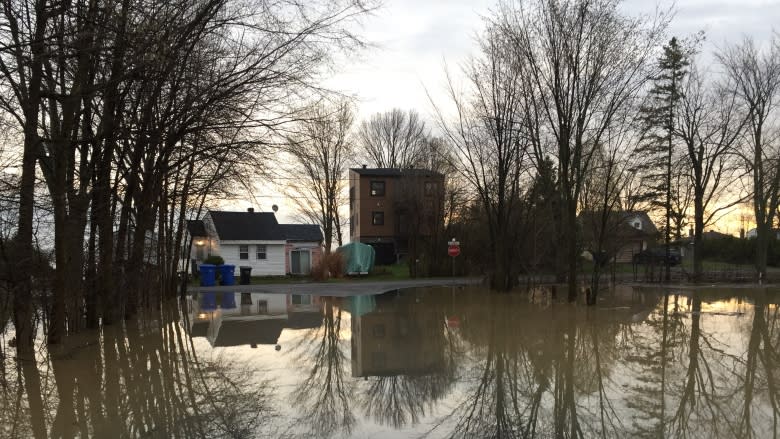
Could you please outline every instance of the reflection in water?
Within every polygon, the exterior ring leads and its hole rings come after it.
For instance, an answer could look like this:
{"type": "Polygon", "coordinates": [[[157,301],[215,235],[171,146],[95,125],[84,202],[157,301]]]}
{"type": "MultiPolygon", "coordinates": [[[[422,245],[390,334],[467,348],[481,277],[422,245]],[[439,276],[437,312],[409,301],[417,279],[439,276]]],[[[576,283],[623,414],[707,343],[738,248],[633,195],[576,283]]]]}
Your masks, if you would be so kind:
{"type": "Polygon", "coordinates": [[[366,415],[381,425],[387,425],[397,428],[410,424],[415,425],[429,412],[434,403],[445,397],[454,381],[454,357],[448,348],[444,309],[438,301],[442,295],[420,290],[413,290],[405,293],[395,292],[379,296],[371,311],[352,317],[352,376],[364,378],[360,400],[366,415]]]}
{"type": "Polygon", "coordinates": [[[73,437],[252,437],[265,434],[273,436],[267,421],[273,413],[268,384],[247,387],[242,384],[253,380],[251,370],[244,365],[237,365],[220,358],[199,358],[179,323],[177,307],[167,307],[157,313],[123,326],[106,327],[100,335],[94,334],[73,336],[62,346],[47,354],[39,354],[37,363],[21,361],[19,377],[6,379],[0,403],[0,415],[5,428],[0,430],[0,437],[18,438],[73,437]]]}
{"type": "Polygon", "coordinates": [[[546,310],[522,305],[524,295],[485,296],[475,292],[470,300],[461,300],[463,320],[462,335],[471,347],[471,360],[461,365],[468,377],[463,381],[464,396],[452,412],[439,418],[432,431],[454,437],[724,437],[778,437],[778,377],[777,294],[771,307],[765,291],[755,293],[755,309],[701,292],[692,292],[689,297],[662,295],[654,302],[644,295],[639,303],[635,294],[616,294],[609,309],[591,310],[568,305],[555,305],[546,310]],[[712,300],[724,310],[708,310],[703,302],[712,300]],[[753,319],[745,335],[746,318],[753,319]]]}
{"type": "Polygon", "coordinates": [[[308,427],[306,434],[327,437],[339,433],[350,434],[356,422],[351,406],[351,401],[354,384],[347,380],[346,367],[348,360],[348,352],[347,341],[342,339],[342,310],[336,298],[323,298],[322,325],[308,332],[293,349],[296,363],[303,366],[304,379],[294,388],[291,397],[292,404],[298,411],[298,420],[308,427]]]}
{"type": "Polygon", "coordinates": [[[778,291],[762,290],[639,291],[626,287],[614,289],[601,306],[589,307],[558,303],[547,293],[494,295],[476,288],[404,290],[373,297],[332,298],[302,295],[240,294],[201,294],[178,306],[146,313],[142,319],[71,337],[61,348],[39,349],[35,362],[5,358],[0,379],[0,438],[97,437],[369,437],[383,432],[399,436],[535,438],[637,437],[656,438],[771,438],[780,435],[780,312],[778,291]]]}

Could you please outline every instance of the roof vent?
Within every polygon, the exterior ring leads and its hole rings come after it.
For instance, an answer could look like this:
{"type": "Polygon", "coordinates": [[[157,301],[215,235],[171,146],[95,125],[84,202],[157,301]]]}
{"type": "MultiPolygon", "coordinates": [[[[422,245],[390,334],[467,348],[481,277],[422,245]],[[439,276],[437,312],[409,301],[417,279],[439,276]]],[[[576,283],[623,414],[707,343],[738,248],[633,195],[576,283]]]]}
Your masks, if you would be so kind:
{"type": "Polygon", "coordinates": [[[251,207],[247,209],[247,212],[252,213],[254,213],[254,208],[251,207]]]}
{"type": "Polygon", "coordinates": [[[365,165],[364,163],[362,166],[362,169],[366,169],[367,167],[366,163],[365,165]]]}

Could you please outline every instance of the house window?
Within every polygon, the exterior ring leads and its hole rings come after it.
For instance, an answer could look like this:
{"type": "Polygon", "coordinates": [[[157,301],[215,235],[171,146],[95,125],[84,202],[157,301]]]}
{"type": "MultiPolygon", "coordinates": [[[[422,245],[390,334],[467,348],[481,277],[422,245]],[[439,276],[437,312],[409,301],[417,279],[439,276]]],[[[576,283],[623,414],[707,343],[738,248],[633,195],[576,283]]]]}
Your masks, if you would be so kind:
{"type": "Polygon", "coordinates": [[[381,226],[384,225],[384,212],[379,211],[381,212],[372,212],[372,224],[377,226],[381,226]]]}
{"type": "Polygon", "coordinates": [[[293,305],[311,305],[312,299],[311,300],[311,295],[292,295],[291,301],[293,305]]]}
{"type": "Polygon", "coordinates": [[[425,182],[424,185],[424,195],[427,196],[432,196],[434,195],[435,187],[435,183],[433,182],[425,182]]]}
{"type": "Polygon", "coordinates": [[[264,260],[268,258],[267,257],[266,245],[257,245],[256,248],[256,259],[260,260],[264,260]]]}
{"type": "Polygon", "coordinates": [[[380,197],[385,195],[385,182],[383,181],[371,181],[370,184],[370,194],[371,196],[380,197]]]}
{"type": "Polygon", "coordinates": [[[242,260],[248,260],[249,258],[249,246],[247,245],[239,245],[239,259],[242,260]]]}
{"type": "Polygon", "coordinates": [[[372,333],[374,338],[384,338],[385,336],[385,325],[383,324],[374,324],[372,328],[372,333]]]}

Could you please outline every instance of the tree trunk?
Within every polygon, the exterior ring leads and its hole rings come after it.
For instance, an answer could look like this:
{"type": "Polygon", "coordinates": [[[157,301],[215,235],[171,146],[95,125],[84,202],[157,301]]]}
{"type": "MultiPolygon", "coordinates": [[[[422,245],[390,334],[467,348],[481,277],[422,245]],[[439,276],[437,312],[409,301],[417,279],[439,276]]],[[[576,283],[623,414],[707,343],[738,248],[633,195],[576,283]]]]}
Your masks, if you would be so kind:
{"type": "MultiPolygon", "coordinates": [[[[32,309],[33,294],[32,275],[33,248],[32,244],[33,232],[35,178],[37,158],[40,145],[40,139],[38,134],[39,108],[41,101],[42,62],[45,50],[44,37],[47,24],[46,0],[38,0],[35,4],[35,25],[34,38],[29,42],[32,58],[29,64],[30,74],[26,100],[22,102],[24,117],[24,144],[19,195],[19,210],[15,246],[16,256],[15,273],[12,277],[13,293],[14,325],[16,330],[17,346],[17,355],[21,358],[28,358],[32,353],[33,344],[32,309]]],[[[18,23],[11,19],[12,31],[19,33],[18,23]]],[[[22,54],[16,53],[21,69],[22,54]]]]}
{"type": "Polygon", "coordinates": [[[769,239],[771,231],[770,224],[764,221],[759,224],[757,220],[756,237],[756,261],[755,261],[758,278],[760,280],[765,280],[766,278],[768,257],[769,239]]]}
{"type": "Polygon", "coordinates": [[[694,282],[698,282],[701,278],[703,270],[702,246],[703,242],[704,222],[703,199],[703,192],[698,190],[697,187],[694,203],[694,247],[693,262],[693,278],[694,282]]]}
{"type": "Polygon", "coordinates": [[[574,303],[577,299],[577,267],[579,258],[577,240],[577,235],[576,231],[577,227],[576,214],[576,200],[567,202],[568,209],[566,213],[566,231],[567,240],[565,244],[566,248],[567,264],[567,300],[574,303]]]}

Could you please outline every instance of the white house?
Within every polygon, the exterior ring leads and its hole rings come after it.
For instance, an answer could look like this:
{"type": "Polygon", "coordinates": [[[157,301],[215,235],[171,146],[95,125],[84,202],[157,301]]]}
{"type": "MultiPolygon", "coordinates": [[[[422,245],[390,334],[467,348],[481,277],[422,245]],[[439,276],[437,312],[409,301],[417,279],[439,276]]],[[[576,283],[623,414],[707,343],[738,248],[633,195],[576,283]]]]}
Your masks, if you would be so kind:
{"type": "Polygon", "coordinates": [[[273,212],[255,212],[251,208],[244,212],[210,211],[206,213],[202,220],[188,221],[188,231],[192,239],[192,245],[190,257],[198,265],[210,255],[220,255],[226,264],[252,267],[252,276],[282,276],[288,274],[307,275],[319,260],[322,250],[322,234],[318,225],[306,224],[279,224],[273,212]]]}
{"type": "MultiPolygon", "coordinates": [[[[758,229],[755,228],[748,230],[745,235],[745,237],[749,239],[752,238],[757,238],[757,230],[758,229]]],[[[780,229],[772,229],[770,235],[770,237],[773,233],[775,238],[776,239],[780,240],[780,229]]]]}
{"type": "Polygon", "coordinates": [[[220,292],[201,292],[194,296],[187,297],[187,308],[190,318],[190,333],[192,337],[205,337],[213,347],[228,346],[249,345],[253,347],[260,345],[276,345],[283,329],[309,329],[319,327],[322,323],[322,305],[319,296],[306,295],[220,292]]]}

